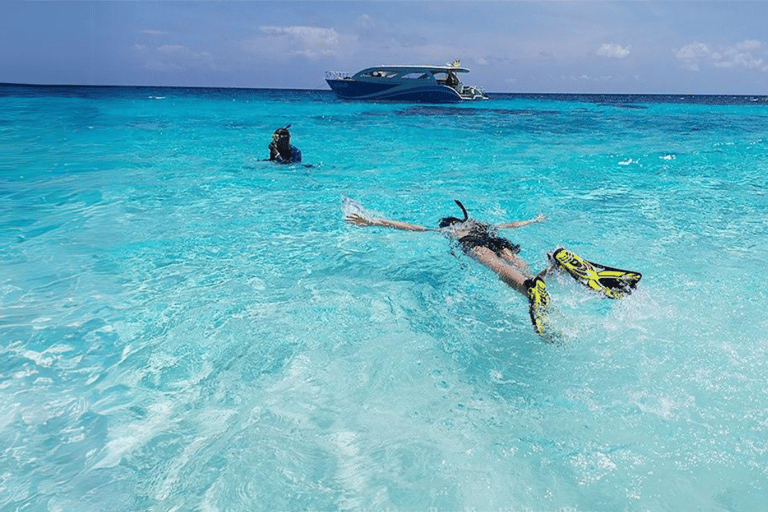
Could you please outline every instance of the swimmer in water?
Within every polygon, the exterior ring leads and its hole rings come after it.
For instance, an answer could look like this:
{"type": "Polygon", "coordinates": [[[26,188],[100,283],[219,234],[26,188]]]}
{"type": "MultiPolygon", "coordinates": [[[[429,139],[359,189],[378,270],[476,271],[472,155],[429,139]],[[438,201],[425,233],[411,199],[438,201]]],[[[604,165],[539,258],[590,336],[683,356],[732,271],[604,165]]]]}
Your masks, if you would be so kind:
{"type": "Polygon", "coordinates": [[[275,131],[272,137],[273,141],[269,144],[270,156],[269,160],[278,163],[300,163],[302,158],[300,150],[294,146],[290,144],[290,134],[288,130],[290,124],[275,131]]]}
{"type": "Polygon", "coordinates": [[[462,251],[497,274],[501,281],[528,298],[530,305],[530,315],[535,331],[547,340],[548,337],[548,324],[546,318],[549,302],[549,295],[542,277],[546,270],[536,275],[532,273],[526,262],[517,256],[521,247],[496,234],[498,229],[514,229],[545,221],[546,217],[542,214],[528,220],[509,222],[493,226],[470,218],[461,201],[454,200],[463,212],[463,219],[452,217],[442,218],[437,229],[393,220],[367,217],[356,213],[350,213],[345,216],[345,221],[356,226],[384,227],[408,231],[438,231],[445,234],[454,241],[462,251]]]}

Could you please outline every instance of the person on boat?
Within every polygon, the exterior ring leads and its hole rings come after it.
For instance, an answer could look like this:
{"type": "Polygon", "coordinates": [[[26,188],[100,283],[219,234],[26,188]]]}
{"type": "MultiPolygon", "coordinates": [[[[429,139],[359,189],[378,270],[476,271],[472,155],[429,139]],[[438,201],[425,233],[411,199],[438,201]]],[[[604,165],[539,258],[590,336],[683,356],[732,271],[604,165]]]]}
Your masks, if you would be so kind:
{"type": "Polygon", "coordinates": [[[504,223],[495,226],[469,218],[468,213],[460,201],[454,200],[464,213],[464,218],[448,217],[441,219],[437,230],[419,225],[381,218],[372,218],[356,213],[348,213],[345,217],[345,221],[356,226],[368,226],[392,228],[400,230],[421,232],[428,231],[438,231],[451,238],[462,251],[495,273],[501,281],[528,298],[530,305],[530,316],[536,332],[546,339],[548,326],[546,315],[549,303],[549,295],[542,277],[547,269],[534,276],[524,260],[517,256],[521,247],[498,235],[497,229],[514,229],[545,221],[546,217],[541,213],[535,217],[527,220],[504,223]]]}
{"type": "Polygon", "coordinates": [[[460,82],[457,76],[451,71],[450,70],[447,74],[446,84],[450,87],[455,88],[459,85],[460,82]]]}
{"type": "Polygon", "coordinates": [[[290,143],[290,134],[288,129],[292,125],[288,125],[284,127],[277,129],[272,136],[273,141],[269,144],[270,156],[269,160],[278,163],[301,163],[301,151],[290,143]]]}

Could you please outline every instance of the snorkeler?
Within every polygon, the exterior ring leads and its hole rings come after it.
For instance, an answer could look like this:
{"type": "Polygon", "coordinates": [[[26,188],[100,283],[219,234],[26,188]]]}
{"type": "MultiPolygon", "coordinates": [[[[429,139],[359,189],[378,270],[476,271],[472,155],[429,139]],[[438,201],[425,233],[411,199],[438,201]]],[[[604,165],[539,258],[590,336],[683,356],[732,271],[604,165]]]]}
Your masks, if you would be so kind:
{"type": "Polygon", "coordinates": [[[272,137],[273,141],[269,144],[270,156],[269,160],[278,163],[301,163],[301,151],[290,143],[290,134],[288,130],[290,124],[275,131],[272,137]]]}
{"type": "Polygon", "coordinates": [[[543,222],[547,218],[542,214],[528,220],[505,223],[494,226],[470,218],[466,210],[460,201],[454,200],[463,212],[463,219],[448,217],[441,219],[438,229],[434,229],[404,222],[366,216],[359,213],[352,212],[345,215],[345,221],[356,226],[366,226],[385,227],[409,231],[440,231],[452,239],[465,253],[491,270],[505,283],[528,298],[530,305],[530,315],[535,331],[545,339],[549,339],[548,324],[546,317],[549,301],[549,295],[542,277],[544,272],[534,276],[525,261],[518,257],[520,246],[498,235],[496,230],[508,228],[515,229],[534,223],[543,222]]]}

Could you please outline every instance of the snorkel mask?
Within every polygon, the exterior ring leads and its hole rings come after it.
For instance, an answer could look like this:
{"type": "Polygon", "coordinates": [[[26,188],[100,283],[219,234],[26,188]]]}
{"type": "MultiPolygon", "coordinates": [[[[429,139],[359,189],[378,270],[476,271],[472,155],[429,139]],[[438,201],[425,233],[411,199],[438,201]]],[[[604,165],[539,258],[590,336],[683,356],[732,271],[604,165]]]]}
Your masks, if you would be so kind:
{"type": "Polygon", "coordinates": [[[455,199],[455,203],[460,207],[464,215],[464,219],[460,219],[455,217],[450,217],[442,218],[439,224],[439,228],[443,228],[452,226],[454,224],[466,222],[469,218],[466,209],[460,201],[455,199]]]}
{"type": "Polygon", "coordinates": [[[272,137],[273,141],[277,142],[282,138],[290,138],[290,133],[289,135],[288,129],[292,126],[289,124],[284,127],[278,129],[273,133],[272,137]]]}

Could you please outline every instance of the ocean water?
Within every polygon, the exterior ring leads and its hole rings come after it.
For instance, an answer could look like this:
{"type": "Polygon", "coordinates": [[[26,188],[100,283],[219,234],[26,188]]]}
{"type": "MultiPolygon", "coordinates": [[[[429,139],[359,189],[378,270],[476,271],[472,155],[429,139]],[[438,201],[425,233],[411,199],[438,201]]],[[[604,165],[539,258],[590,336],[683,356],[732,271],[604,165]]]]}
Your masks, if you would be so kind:
{"type": "Polygon", "coordinates": [[[488,102],[449,106],[339,102],[327,91],[40,87],[2,85],[0,94],[0,511],[601,511],[763,511],[768,497],[768,277],[768,103],[747,97],[493,95],[488,102]],[[497,223],[546,214],[547,222],[505,232],[536,272],[546,266],[546,254],[561,245],[599,263],[640,271],[644,276],[636,292],[620,301],[605,300],[565,277],[547,277],[560,343],[546,344],[532,331],[526,300],[456,250],[441,235],[349,226],[342,219],[342,198],[350,198],[382,216],[432,226],[443,216],[460,214],[452,199],[460,199],[475,218],[497,223]],[[280,166],[264,161],[272,131],[288,123],[306,165],[280,166]]]}

